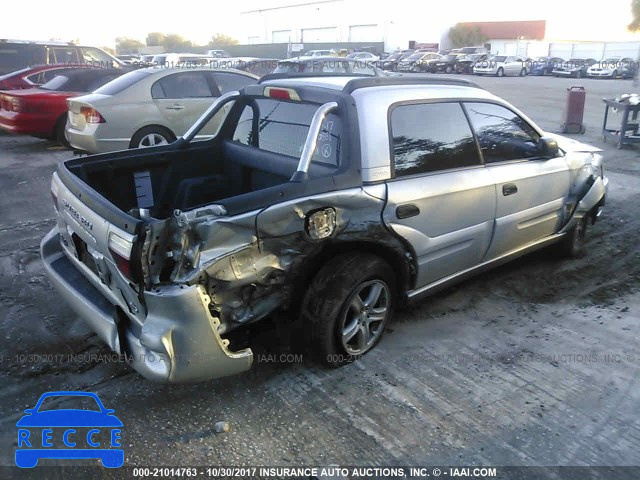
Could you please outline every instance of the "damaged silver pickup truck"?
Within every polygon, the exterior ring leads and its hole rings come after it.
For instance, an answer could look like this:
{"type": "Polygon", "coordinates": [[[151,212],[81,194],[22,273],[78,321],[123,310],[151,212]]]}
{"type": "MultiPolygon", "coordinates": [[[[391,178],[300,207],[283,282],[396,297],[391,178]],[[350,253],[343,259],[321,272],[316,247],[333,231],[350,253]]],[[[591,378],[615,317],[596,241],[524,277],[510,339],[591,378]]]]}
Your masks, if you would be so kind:
{"type": "Polygon", "coordinates": [[[604,205],[608,182],[599,149],[544,132],[516,108],[470,82],[458,79],[362,78],[335,76],[281,78],[276,76],[220,97],[183,137],[169,145],[76,158],[60,164],[50,187],[58,224],[42,241],[41,254],[52,282],[62,296],[114,351],[127,354],[134,368],[147,378],[172,382],[197,381],[239,373],[252,367],[251,348],[235,348],[228,338],[233,331],[271,315],[294,318],[319,360],[334,367],[365,353],[376,345],[395,308],[488,268],[551,244],[571,256],[584,253],[586,225],[595,221],[604,205]],[[202,142],[193,138],[223,108],[227,114],[216,136],[202,142]]]}

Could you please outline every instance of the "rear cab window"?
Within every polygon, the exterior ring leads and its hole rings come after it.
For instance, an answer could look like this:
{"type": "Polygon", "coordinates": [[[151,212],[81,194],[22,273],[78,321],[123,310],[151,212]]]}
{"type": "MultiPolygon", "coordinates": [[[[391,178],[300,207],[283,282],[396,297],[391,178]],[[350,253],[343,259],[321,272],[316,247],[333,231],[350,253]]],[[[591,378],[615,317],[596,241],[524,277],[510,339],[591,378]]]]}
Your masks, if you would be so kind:
{"type": "MultiPolygon", "coordinates": [[[[267,151],[299,159],[302,153],[312,119],[320,105],[314,104],[282,101],[268,98],[259,98],[243,108],[232,138],[235,142],[267,151]]],[[[340,167],[340,157],[342,124],[340,117],[334,114],[329,114],[323,122],[312,159],[312,164],[334,167],[340,167]]]]}

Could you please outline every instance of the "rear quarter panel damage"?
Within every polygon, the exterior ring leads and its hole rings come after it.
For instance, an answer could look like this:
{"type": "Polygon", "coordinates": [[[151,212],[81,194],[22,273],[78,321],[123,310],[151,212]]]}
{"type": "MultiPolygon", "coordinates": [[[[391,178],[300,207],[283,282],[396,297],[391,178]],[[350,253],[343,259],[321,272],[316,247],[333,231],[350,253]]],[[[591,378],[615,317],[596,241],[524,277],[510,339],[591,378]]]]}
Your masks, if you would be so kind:
{"type": "Polygon", "coordinates": [[[241,325],[261,319],[279,308],[287,309],[301,294],[301,289],[326,260],[336,252],[351,248],[366,248],[369,243],[384,256],[393,256],[399,275],[408,276],[410,269],[411,257],[402,241],[384,226],[381,217],[385,195],[385,185],[380,185],[366,190],[360,187],[298,199],[274,205],[240,218],[209,217],[183,226],[179,238],[190,237],[199,244],[191,268],[182,268],[174,281],[203,284],[211,300],[209,308],[213,316],[220,319],[219,333],[223,334],[241,325]],[[336,227],[328,239],[312,240],[307,231],[308,217],[312,212],[331,207],[336,211],[336,227]]]}

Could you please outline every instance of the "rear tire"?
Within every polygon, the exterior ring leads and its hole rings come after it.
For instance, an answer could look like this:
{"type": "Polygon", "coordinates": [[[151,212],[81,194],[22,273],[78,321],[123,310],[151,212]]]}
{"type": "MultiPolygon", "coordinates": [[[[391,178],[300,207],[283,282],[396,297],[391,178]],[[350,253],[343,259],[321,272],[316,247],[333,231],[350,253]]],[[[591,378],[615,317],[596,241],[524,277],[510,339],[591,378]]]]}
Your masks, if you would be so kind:
{"type": "Polygon", "coordinates": [[[527,70],[524,68],[522,68],[519,75],[522,77],[526,76],[527,74],[527,70]]]}
{"type": "Polygon", "coordinates": [[[393,271],[387,263],[379,257],[372,254],[352,252],[335,257],[321,269],[309,286],[304,296],[301,309],[301,320],[309,333],[307,338],[313,353],[317,361],[327,366],[336,367],[352,362],[372,349],[379,341],[386,326],[392,317],[396,301],[396,279],[393,271]]]}
{"type": "Polygon", "coordinates": [[[498,76],[496,77],[503,77],[504,75],[504,71],[502,67],[500,67],[497,71],[496,75],[498,76]]]}
{"type": "Polygon", "coordinates": [[[579,258],[585,256],[587,252],[586,243],[586,235],[589,215],[588,215],[583,218],[567,233],[558,246],[559,252],[564,256],[571,258],[579,258]]]}
{"type": "Polygon", "coordinates": [[[130,143],[129,148],[143,148],[161,145],[166,145],[175,141],[176,137],[172,132],[165,128],[160,126],[148,126],[150,127],[145,127],[136,132],[132,138],[130,143]]]}
{"type": "Polygon", "coordinates": [[[70,148],[70,145],[66,138],[65,133],[67,119],[67,115],[65,114],[57,120],[54,135],[54,139],[58,144],[67,148],[70,148]]]}

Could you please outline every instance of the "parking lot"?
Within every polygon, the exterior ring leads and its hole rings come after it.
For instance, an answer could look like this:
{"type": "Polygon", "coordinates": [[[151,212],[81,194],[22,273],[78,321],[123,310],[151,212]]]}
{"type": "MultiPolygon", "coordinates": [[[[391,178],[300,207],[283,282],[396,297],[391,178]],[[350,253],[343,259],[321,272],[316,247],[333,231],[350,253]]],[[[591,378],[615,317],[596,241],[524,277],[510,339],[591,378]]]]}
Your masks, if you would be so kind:
{"type": "Polygon", "coordinates": [[[605,149],[605,170],[610,179],[608,204],[599,222],[589,230],[588,255],[580,260],[563,260],[546,249],[468,281],[398,313],[379,346],[359,361],[334,371],[313,365],[281,343],[275,328],[260,332],[254,369],[242,375],[194,385],[159,385],[148,381],[112,357],[109,349],[77,318],[51,287],[39,259],[39,242],[55,221],[48,184],[57,162],[73,154],[47,141],[0,134],[0,318],[4,318],[0,371],[1,465],[14,465],[15,423],[43,392],[51,390],[85,390],[95,392],[123,423],[124,465],[351,465],[355,464],[548,465],[637,465],[640,460],[640,259],[640,148],[628,147],[620,150],[602,141],[603,98],[634,91],[631,80],[573,80],[548,77],[470,78],[514,104],[547,131],[558,133],[568,86],[581,84],[587,89],[586,134],[573,137],[605,149]],[[228,421],[231,431],[215,434],[214,423],[228,421]]]}

